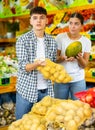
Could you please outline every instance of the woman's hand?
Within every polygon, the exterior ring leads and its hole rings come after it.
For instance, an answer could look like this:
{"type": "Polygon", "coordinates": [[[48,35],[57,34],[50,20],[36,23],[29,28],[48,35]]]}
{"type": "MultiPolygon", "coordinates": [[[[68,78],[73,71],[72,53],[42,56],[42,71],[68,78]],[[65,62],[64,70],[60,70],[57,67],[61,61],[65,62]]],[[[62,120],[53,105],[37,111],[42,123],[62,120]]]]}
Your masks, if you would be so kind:
{"type": "Polygon", "coordinates": [[[83,57],[81,52],[79,53],[78,54],[76,57],[77,60],[81,60],[83,57]]]}
{"type": "Polygon", "coordinates": [[[78,54],[75,59],[75,57],[70,57],[65,60],[67,61],[75,61],[77,59],[78,60],[82,60],[83,58],[81,51],[79,54],[78,52],[78,54]]]}
{"type": "Polygon", "coordinates": [[[84,52],[83,56],[81,52],[79,53],[78,54],[76,57],[77,60],[79,65],[83,68],[85,68],[87,66],[89,59],[89,57],[90,53],[84,52]]]}
{"type": "Polygon", "coordinates": [[[74,57],[70,57],[65,59],[67,61],[72,61],[70,62],[75,61],[75,58],[74,57]]]}

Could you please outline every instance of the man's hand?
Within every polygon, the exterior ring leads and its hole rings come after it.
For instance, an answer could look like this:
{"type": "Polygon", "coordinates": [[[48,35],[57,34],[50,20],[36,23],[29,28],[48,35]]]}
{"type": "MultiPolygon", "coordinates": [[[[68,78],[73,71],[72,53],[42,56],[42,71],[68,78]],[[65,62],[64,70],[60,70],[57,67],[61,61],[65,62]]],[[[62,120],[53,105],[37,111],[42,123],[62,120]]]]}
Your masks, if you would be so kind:
{"type": "Polygon", "coordinates": [[[36,60],[35,62],[37,65],[38,66],[45,66],[46,65],[46,61],[44,60],[38,59],[40,60],[36,60]]]}
{"type": "Polygon", "coordinates": [[[35,69],[39,66],[45,66],[46,64],[45,58],[44,60],[42,59],[37,59],[33,62],[35,63],[31,63],[27,64],[25,69],[27,70],[25,71],[31,71],[35,69]]]}

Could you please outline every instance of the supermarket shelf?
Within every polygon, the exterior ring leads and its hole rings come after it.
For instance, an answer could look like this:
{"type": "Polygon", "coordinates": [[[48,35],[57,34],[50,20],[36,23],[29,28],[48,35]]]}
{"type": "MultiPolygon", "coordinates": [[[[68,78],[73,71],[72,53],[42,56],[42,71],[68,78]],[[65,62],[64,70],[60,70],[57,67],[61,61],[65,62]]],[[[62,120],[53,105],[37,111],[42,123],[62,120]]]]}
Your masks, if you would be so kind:
{"type": "Polygon", "coordinates": [[[0,43],[9,42],[16,42],[16,38],[2,38],[1,40],[0,38],[0,43]]]}
{"type": "Polygon", "coordinates": [[[29,18],[29,14],[23,14],[19,15],[20,16],[16,15],[4,17],[2,18],[1,16],[0,21],[4,21],[2,22],[6,21],[5,22],[11,19],[23,19],[21,18],[25,19],[23,18],[29,18]]]}
{"type": "MultiPolygon", "coordinates": [[[[16,86],[15,82],[14,84],[10,84],[6,86],[0,86],[0,94],[10,92],[15,92],[16,90],[15,84],[16,86]]],[[[91,82],[95,83],[95,78],[85,78],[86,80],[86,82],[91,82]]]]}
{"type": "Polygon", "coordinates": [[[59,13],[62,12],[72,12],[73,11],[74,12],[75,11],[89,9],[95,9],[95,4],[90,4],[92,5],[88,4],[90,5],[80,6],[74,7],[64,8],[63,10],[53,11],[48,11],[48,15],[53,14],[59,13]]]}
{"type": "Polygon", "coordinates": [[[91,82],[95,83],[95,78],[86,77],[85,80],[86,78],[86,82],[91,82]]]}
{"type": "MultiPolygon", "coordinates": [[[[16,90],[16,83],[11,83],[11,84],[4,86],[0,86],[0,94],[10,92],[15,92],[16,90]]],[[[95,83],[95,78],[90,78],[86,77],[85,80],[86,78],[86,82],[91,82],[95,83]]],[[[0,130],[1,130],[1,129],[0,128],[0,130]]]]}
{"type": "MultiPolygon", "coordinates": [[[[14,84],[10,84],[5,86],[0,86],[0,94],[10,92],[15,92],[16,91],[15,82],[14,84]]],[[[0,129],[1,130],[1,127],[0,129]]]]}
{"type": "MultiPolygon", "coordinates": [[[[65,8],[61,10],[48,11],[48,15],[51,15],[62,12],[66,12],[69,11],[67,12],[71,11],[69,12],[75,11],[87,9],[95,9],[95,4],[88,4],[90,5],[79,6],[75,7],[71,7],[65,8]]],[[[1,16],[0,21],[5,21],[5,22],[11,19],[20,19],[29,18],[30,16],[29,11],[28,13],[24,14],[26,13],[20,14],[19,15],[17,14],[10,16],[2,17],[1,16]]]]}

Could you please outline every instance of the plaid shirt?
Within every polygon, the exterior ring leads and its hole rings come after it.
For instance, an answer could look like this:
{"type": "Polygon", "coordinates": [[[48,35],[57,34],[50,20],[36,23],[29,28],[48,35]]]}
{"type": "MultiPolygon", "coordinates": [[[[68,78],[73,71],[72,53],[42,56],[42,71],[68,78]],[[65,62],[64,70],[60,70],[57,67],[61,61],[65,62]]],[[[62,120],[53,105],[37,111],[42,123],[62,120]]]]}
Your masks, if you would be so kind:
{"type": "MultiPolygon", "coordinates": [[[[28,101],[33,103],[37,102],[38,97],[37,82],[37,72],[39,71],[35,70],[30,71],[32,72],[27,72],[25,69],[26,64],[31,63],[33,63],[36,57],[37,45],[37,38],[33,31],[34,30],[30,31],[25,34],[24,34],[18,38],[17,42],[16,43],[16,50],[18,61],[18,76],[16,88],[18,92],[19,93],[21,94],[23,98],[28,100],[28,101]]],[[[52,61],[56,61],[57,49],[57,45],[54,39],[50,35],[46,34],[44,35],[45,51],[45,57],[51,59],[52,61]]],[[[51,82],[50,80],[47,80],[48,88],[48,96],[49,94],[52,98],[54,96],[52,83],[51,82]]]]}

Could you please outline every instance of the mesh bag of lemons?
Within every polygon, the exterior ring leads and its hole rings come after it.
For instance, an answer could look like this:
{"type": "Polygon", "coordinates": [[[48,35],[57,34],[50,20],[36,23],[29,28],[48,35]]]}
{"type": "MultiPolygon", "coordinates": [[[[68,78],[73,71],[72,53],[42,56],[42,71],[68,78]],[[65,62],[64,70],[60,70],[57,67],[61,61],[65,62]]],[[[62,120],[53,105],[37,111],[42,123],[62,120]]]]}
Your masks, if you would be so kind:
{"type": "Polygon", "coordinates": [[[49,59],[45,59],[46,63],[46,65],[45,66],[41,66],[37,67],[37,70],[41,72],[43,75],[45,79],[50,79],[54,84],[54,82],[59,83],[66,83],[72,80],[72,78],[67,72],[64,67],[64,66],[61,65],[53,62],[49,59]]]}
{"type": "Polygon", "coordinates": [[[52,98],[49,96],[45,96],[40,102],[36,103],[35,103],[30,112],[24,115],[23,115],[22,119],[20,119],[12,123],[8,128],[8,130],[78,130],[79,127],[85,120],[90,118],[92,113],[92,110],[89,104],[82,102],[78,100],[63,100],[52,98]]]}

